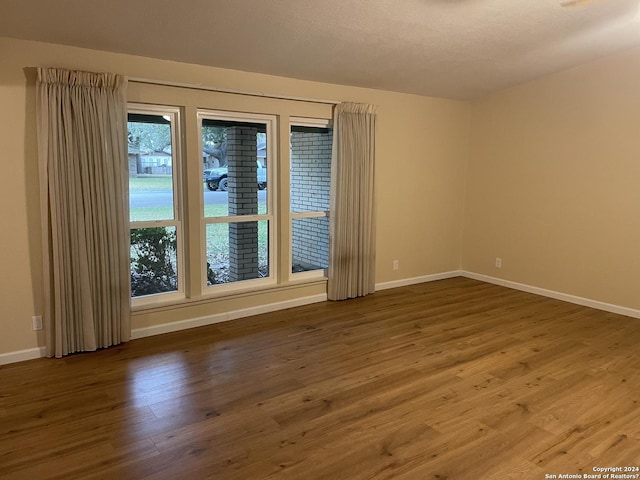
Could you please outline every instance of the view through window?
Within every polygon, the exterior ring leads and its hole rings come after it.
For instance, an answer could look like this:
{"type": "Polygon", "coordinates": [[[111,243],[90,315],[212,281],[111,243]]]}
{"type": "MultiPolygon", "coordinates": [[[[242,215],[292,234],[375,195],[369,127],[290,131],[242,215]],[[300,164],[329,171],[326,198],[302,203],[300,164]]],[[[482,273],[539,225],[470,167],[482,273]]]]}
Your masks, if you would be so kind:
{"type": "Polygon", "coordinates": [[[182,287],[179,272],[181,226],[176,205],[176,180],[178,163],[174,151],[179,151],[176,147],[176,131],[178,111],[174,109],[134,109],[129,109],[128,120],[129,196],[131,235],[131,297],[138,297],[182,291],[182,287]]]}
{"type": "Polygon", "coordinates": [[[274,189],[269,179],[272,159],[268,156],[273,117],[242,117],[213,112],[199,112],[203,158],[203,220],[205,225],[206,277],[208,286],[255,280],[272,280],[270,237],[273,223],[273,215],[269,206],[274,189]]]}
{"type": "Polygon", "coordinates": [[[172,107],[144,104],[130,104],[127,125],[128,139],[131,264],[131,296],[138,305],[182,298],[196,298],[209,293],[258,288],[285,282],[293,276],[297,279],[324,277],[328,269],[332,133],[328,120],[290,118],[290,163],[284,165],[287,155],[276,156],[275,139],[278,116],[210,110],[193,110],[193,117],[182,119],[185,107],[172,107]],[[289,171],[289,203],[278,189],[278,167],[289,171]],[[276,222],[289,211],[289,242],[279,245],[281,228],[276,222]],[[290,269],[279,277],[276,252],[289,252],[290,269]],[[201,205],[189,203],[189,191],[197,187],[202,200],[201,205]],[[183,127],[187,138],[197,131],[198,142],[181,144],[183,127]],[[201,174],[199,187],[193,174],[197,162],[201,174]],[[189,173],[189,178],[181,176],[183,162],[189,173]],[[200,231],[199,241],[188,236],[200,231]],[[279,203],[280,215],[275,211],[276,199],[279,203]]]}
{"type": "Polygon", "coordinates": [[[313,122],[309,120],[291,125],[290,138],[291,165],[290,170],[290,195],[292,247],[291,270],[292,274],[311,271],[328,269],[329,241],[329,221],[331,170],[332,130],[327,126],[327,122],[313,122]]]}

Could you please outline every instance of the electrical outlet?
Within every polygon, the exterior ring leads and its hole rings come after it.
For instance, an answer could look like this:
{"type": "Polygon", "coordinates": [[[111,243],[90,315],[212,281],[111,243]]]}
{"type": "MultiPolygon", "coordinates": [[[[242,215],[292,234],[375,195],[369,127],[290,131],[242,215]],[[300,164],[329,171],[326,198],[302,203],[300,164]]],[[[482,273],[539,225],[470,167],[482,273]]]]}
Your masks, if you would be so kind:
{"type": "Polygon", "coordinates": [[[495,267],[498,268],[502,268],[502,259],[497,257],[495,260],[495,267]]]}
{"type": "Polygon", "coordinates": [[[33,316],[32,319],[32,327],[33,331],[43,330],[42,316],[33,316]]]}
{"type": "Polygon", "coordinates": [[[397,260],[393,260],[392,265],[392,269],[394,270],[398,270],[399,268],[399,261],[397,260]]]}

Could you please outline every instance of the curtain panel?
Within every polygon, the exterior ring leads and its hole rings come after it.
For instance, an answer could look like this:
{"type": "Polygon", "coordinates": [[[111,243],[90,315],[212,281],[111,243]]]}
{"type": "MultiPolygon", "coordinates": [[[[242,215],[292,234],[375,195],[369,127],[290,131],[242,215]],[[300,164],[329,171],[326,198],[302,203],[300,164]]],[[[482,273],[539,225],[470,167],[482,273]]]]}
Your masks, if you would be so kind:
{"type": "Polygon", "coordinates": [[[73,352],[90,351],[128,341],[130,336],[128,189],[128,164],[126,140],[126,78],[117,74],[84,72],[40,67],[37,72],[37,119],[42,224],[43,228],[44,315],[47,356],[61,357],[73,352]]]}
{"type": "Polygon", "coordinates": [[[336,106],[334,113],[334,133],[331,172],[332,172],[328,293],[329,300],[342,300],[366,295],[375,291],[375,195],[374,186],[376,106],[351,103],[343,103],[336,106]]]}

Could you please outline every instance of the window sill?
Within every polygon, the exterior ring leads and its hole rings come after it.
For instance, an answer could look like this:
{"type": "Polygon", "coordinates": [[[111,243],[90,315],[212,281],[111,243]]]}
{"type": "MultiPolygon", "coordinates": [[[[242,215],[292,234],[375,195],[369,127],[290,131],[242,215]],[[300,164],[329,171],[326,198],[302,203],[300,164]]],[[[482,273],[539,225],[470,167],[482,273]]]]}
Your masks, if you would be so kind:
{"type": "Polygon", "coordinates": [[[165,301],[159,300],[157,302],[134,305],[130,306],[133,316],[137,313],[152,313],[156,311],[166,311],[185,307],[203,305],[222,299],[233,299],[244,298],[258,295],[297,289],[303,287],[317,285],[326,285],[327,281],[327,277],[315,277],[304,279],[293,279],[284,284],[264,286],[260,288],[256,287],[249,289],[227,290],[223,292],[207,292],[197,298],[183,298],[165,301]]]}

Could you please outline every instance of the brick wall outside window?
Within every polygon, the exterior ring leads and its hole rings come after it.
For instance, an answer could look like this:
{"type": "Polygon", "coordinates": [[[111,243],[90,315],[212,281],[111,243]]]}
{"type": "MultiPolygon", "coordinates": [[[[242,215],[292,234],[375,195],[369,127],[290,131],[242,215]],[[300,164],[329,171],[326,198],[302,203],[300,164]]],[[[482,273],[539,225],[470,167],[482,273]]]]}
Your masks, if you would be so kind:
{"type": "MultiPolygon", "coordinates": [[[[322,131],[291,131],[291,212],[316,212],[329,210],[330,194],[330,174],[332,143],[332,130],[322,131]]],[[[294,271],[299,270],[311,270],[328,268],[328,218],[324,217],[294,219],[292,225],[292,246],[294,271]]]]}

